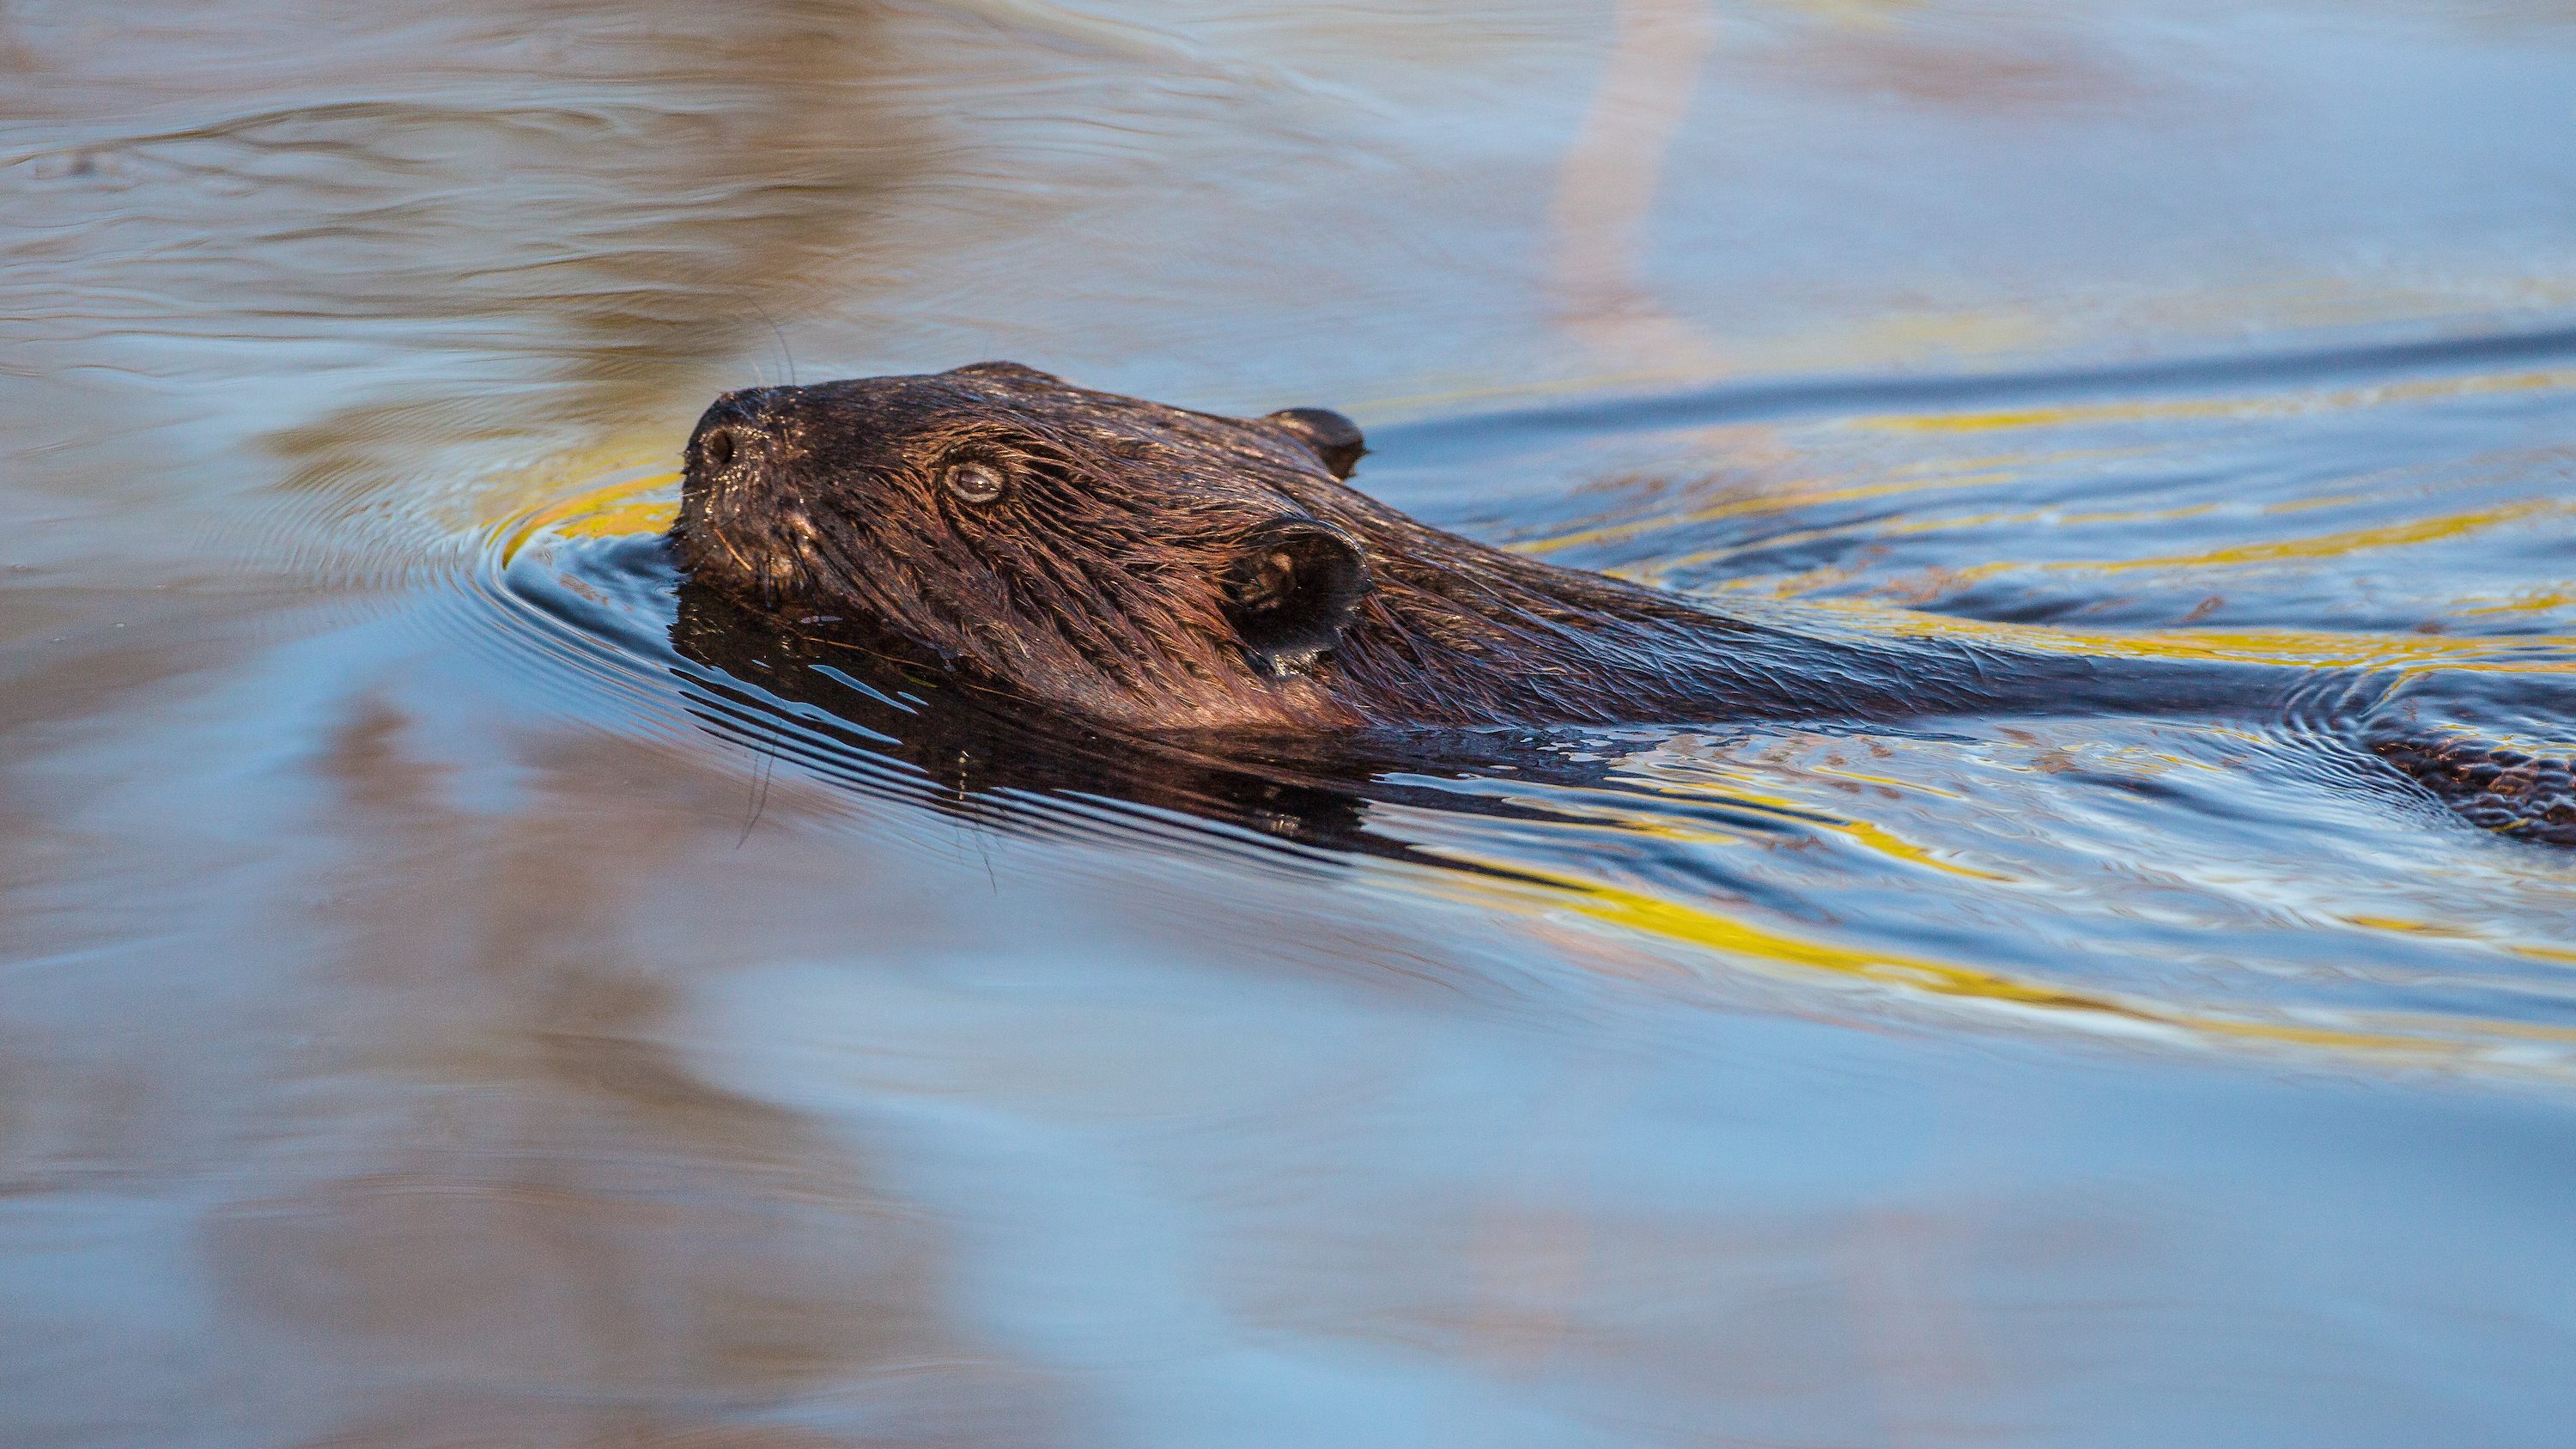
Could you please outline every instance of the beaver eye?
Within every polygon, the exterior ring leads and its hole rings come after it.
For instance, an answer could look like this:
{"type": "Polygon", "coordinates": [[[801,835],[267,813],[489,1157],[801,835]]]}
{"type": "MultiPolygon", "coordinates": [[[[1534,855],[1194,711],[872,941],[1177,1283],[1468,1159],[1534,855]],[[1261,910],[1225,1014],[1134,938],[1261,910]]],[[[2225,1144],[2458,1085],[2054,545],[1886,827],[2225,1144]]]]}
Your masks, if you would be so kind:
{"type": "Polygon", "coordinates": [[[953,465],[946,470],[943,480],[949,491],[964,502],[985,505],[998,499],[1006,489],[1007,479],[1002,470],[993,464],[981,461],[967,461],[953,465]]]}

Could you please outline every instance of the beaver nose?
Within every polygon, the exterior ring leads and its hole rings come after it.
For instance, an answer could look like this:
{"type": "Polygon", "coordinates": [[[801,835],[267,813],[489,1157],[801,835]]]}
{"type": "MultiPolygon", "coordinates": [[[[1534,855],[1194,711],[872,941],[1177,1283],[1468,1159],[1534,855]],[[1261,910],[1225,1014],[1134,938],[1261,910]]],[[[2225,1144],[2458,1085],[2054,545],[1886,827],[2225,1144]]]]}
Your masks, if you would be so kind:
{"type": "Polygon", "coordinates": [[[723,471],[729,467],[737,451],[736,431],[729,426],[718,426],[702,432],[698,441],[699,459],[702,471],[711,473],[723,471]]]}
{"type": "Polygon", "coordinates": [[[767,452],[773,433],[769,425],[773,389],[746,389],[721,396],[702,416],[691,446],[702,477],[723,473],[740,462],[756,462],[767,452]]]}

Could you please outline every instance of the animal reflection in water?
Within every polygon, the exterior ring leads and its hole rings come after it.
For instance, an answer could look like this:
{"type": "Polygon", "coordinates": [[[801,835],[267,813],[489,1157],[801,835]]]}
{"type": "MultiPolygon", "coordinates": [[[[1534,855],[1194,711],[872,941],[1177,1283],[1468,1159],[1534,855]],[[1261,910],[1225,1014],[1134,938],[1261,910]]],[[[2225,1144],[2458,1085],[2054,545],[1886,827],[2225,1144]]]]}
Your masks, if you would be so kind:
{"type": "MultiPolygon", "coordinates": [[[[863,765],[890,759],[912,767],[929,789],[905,793],[966,820],[1017,830],[1072,829],[1071,821],[1016,806],[1043,798],[1095,800],[1233,827],[1268,845],[1362,854],[1486,872],[1369,828],[1372,802],[1531,820],[1563,819],[1537,804],[1405,782],[1429,772],[1456,778],[1496,772],[1523,781],[1596,786],[1615,784],[1608,754],[1586,750],[1582,739],[1545,731],[1471,731],[1353,736],[1330,739],[1176,740],[1131,734],[978,685],[890,636],[862,642],[845,630],[822,636],[742,605],[707,583],[683,578],[670,642],[682,658],[711,672],[691,671],[708,726],[827,777],[870,788],[883,786],[863,765]]],[[[1745,812],[1743,828],[1776,831],[1787,826],[1774,812],[1745,812]]]]}
{"type": "Polygon", "coordinates": [[[1354,796],[1404,759],[1469,766],[1565,757],[1534,745],[1551,734],[1627,725],[1779,722],[1905,726],[1979,715],[2220,719],[2314,740],[2393,787],[2408,779],[2482,826],[2536,841],[2576,846],[2576,799],[2566,761],[2500,747],[2447,724],[2565,718],[2533,676],[2463,675],[2432,689],[2387,673],[2050,652],[1971,634],[1873,632],[1793,604],[1713,604],[1512,554],[1414,521],[1346,484],[1365,445],[1349,420],[1317,408],[1231,419],[1088,390],[1010,363],[950,372],[730,393],[706,412],[687,446],[673,548],[691,580],[682,651],[759,669],[790,695],[829,674],[783,667],[803,650],[906,660],[966,704],[886,730],[940,779],[966,769],[1054,788],[1073,760],[1121,778],[1120,796],[1196,813],[1301,822],[1285,832],[1348,842],[1359,835],[1354,796]]]}

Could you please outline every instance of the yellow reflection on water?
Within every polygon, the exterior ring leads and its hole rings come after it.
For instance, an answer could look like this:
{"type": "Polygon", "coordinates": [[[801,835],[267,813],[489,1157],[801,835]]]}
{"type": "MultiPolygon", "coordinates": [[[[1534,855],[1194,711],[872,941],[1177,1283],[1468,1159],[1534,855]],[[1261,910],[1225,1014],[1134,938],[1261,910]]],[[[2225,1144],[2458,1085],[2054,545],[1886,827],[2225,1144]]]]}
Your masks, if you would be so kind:
{"type": "MultiPolygon", "coordinates": [[[[1695,771],[1707,778],[1693,780],[1694,789],[1658,781],[1653,793],[1676,798],[1715,798],[1781,815],[1843,838],[1883,856],[1965,878],[2001,882],[2014,878],[1964,865],[1928,847],[1909,840],[1876,823],[1863,819],[1823,815],[1791,798],[1758,789],[1736,772],[1714,769],[1705,761],[1694,761],[1695,771]]],[[[1636,833],[1707,842],[1718,837],[1664,820],[1618,811],[1622,827],[1636,833]]],[[[1955,797],[1951,792],[1913,782],[1826,767],[1811,767],[1809,773],[1873,784],[1884,788],[1955,797]]]]}
{"type": "MultiPolygon", "coordinates": [[[[1829,486],[1819,479],[1768,483],[1759,494],[1732,497],[1688,511],[1589,523],[1506,546],[1513,552],[1537,557],[1575,547],[1619,542],[1665,530],[1734,518],[1790,512],[1818,504],[1845,503],[2024,482],[2034,469],[2137,455],[2145,450],[2133,448],[2085,448],[1991,457],[1899,469],[1888,479],[1869,483],[1829,486]]],[[[1680,559],[1656,560],[1655,568],[1670,570],[1717,554],[1711,553],[1680,559]]]]}
{"type": "Polygon", "coordinates": [[[2015,649],[2108,656],[2338,668],[2442,669],[2547,673],[2576,672],[2576,636],[2515,636],[2506,640],[2412,633],[2390,634],[2248,628],[2174,629],[2146,632],[2097,631],[1929,614],[1864,599],[1803,600],[1801,608],[1839,617],[1854,627],[1902,636],[1967,638],[2015,649]],[[2487,656],[2508,648],[2517,656],[2508,663],[2487,656]]]}
{"type": "Polygon", "coordinates": [[[493,501],[507,505],[485,523],[488,531],[499,535],[504,566],[536,535],[549,532],[575,538],[598,538],[667,532],[677,514],[678,471],[665,468],[638,472],[631,467],[609,480],[563,496],[550,496],[549,489],[557,474],[553,470],[521,478],[522,487],[496,489],[493,501]]]}
{"type": "Polygon", "coordinates": [[[2049,571],[2082,570],[2113,572],[2160,568],[2205,568],[2336,557],[2359,551],[2446,540],[2511,523],[2576,513],[2576,504],[2538,498],[2492,508],[2381,526],[2191,553],[2102,562],[2057,561],[2036,566],[2049,571]]]}
{"type": "Polygon", "coordinates": [[[1790,977],[1818,973],[1942,997],[2048,1013],[2063,1021],[2132,1033],[2142,1026],[2176,1034],[2406,1059],[2424,1065],[2509,1066],[2561,1075],[2576,1067],[2576,1031],[2491,1018],[2384,1012],[2341,1012],[2335,1024],[2227,1016],[2184,1005],[2104,992],[2085,991],[1914,955],[1824,942],[1756,925],[1712,907],[1505,862],[1477,862],[1506,868],[1548,890],[1542,895],[1467,876],[1450,887],[1519,909],[1572,914],[1611,927],[1718,953],[1737,964],[1790,977]],[[2544,1045],[2540,1053],[2500,1046],[2499,1041],[2544,1045]]]}
{"type": "Polygon", "coordinates": [[[2271,418],[2419,401],[2576,387],[2576,369],[2551,369],[2512,374],[2423,379],[2249,398],[2182,399],[2068,404],[1986,411],[1878,415],[1849,419],[1847,427],[1922,433],[1968,433],[2104,423],[2163,420],[2271,418]]]}

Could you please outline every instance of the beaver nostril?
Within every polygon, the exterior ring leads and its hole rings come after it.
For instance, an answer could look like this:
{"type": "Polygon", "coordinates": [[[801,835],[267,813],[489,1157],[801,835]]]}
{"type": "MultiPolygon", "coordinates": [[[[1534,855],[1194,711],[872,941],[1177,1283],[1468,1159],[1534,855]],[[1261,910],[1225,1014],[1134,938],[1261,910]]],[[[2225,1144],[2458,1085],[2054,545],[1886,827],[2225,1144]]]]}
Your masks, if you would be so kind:
{"type": "Polygon", "coordinates": [[[702,461],[709,471],[722,471],[730,465],[736,453],[736,439],[732,428],[720,427],[708,432],[701,440],[700,449],[702,461]]]}

